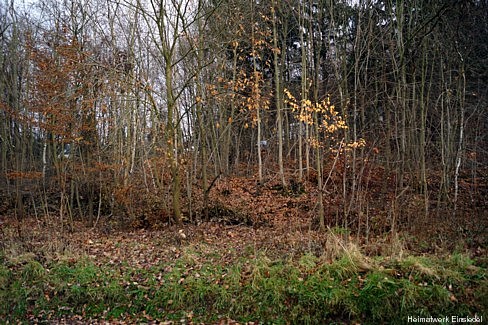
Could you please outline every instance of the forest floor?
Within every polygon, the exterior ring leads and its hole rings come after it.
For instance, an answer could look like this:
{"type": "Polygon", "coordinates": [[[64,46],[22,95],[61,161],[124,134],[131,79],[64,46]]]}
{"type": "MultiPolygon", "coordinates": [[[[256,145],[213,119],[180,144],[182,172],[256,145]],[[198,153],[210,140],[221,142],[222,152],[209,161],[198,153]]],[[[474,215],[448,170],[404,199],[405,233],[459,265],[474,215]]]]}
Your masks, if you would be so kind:
{"type": "MultiPolygon", "coordinates": [[[[306,188],[295,193],[284,192],[275,185],[257,189],[252,181],[236,178],[215,184],[208,209],[210,221],[187,224],[182,227],[164,225],[150,229],[121,229],[103,218],[94,228],[75,221],[71,230],[55,216],[20,219],[5,217],[1,219],[0,282],[0,316],[11,322],[26,321],[32,323],[189,323],[221,324],[294,323],[405,323],[408,317],[462,317],[475,322],[477,317],[488,317],[487,244],[486,228],[488,220],[485,202],[459,204],[458,219],[443,217],[442,212],[432,213],[428,220],[421,216],[421,198],[412,193],[400,207],[391,206],[385,197],[375,205],[371,203],[367,215],[351,212],[354,231],[342,223],[321,232],[314,223],[314,191],[306,188]],[[392,230],[392,212],[402,210],[402,218],[396,218],[397,230],[392,230]],[[419,219],[406,228],[408,217],[419,219]]],[[[329,222],[338,215],[338,207],[331,199],[326,217],[329,222]]]]}

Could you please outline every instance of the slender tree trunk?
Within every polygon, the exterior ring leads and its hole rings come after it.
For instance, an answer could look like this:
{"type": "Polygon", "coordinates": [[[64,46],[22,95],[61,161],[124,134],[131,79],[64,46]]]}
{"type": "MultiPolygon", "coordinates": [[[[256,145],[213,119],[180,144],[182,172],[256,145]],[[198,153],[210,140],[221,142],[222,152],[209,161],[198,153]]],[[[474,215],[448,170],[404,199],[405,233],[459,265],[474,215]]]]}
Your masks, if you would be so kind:
{"type": "Polygon", "coordinates": [[[278,155],[279,175],[283,187],[286,188],[286,183],[284,175],[283,154],[283,137],[282,106],[281,77],[281,72],[279,58],[279,54],[280,50],[278,46],[278,33],[276,23],[277,25],[276,8],[276,0],[272,0],[272,9],[273,37],[273,55],[275,87],[275,96],[277,115],[277,126],[278,148],[278,155]]]}
{"type": "Polygon", "coordinates": [[[177,132],[175,120],[177,119],[176,108],[176,103],[174,98],[173,83],[173,73],[171,57],[166,57],[165,64],[165,77],[167,104],[167,115],[166,134],[165,138],[167,139],[167,154],[169,159],[172,178],[172,186],[173,212],[174,220],[178,226],[182,226],[182,217],[180,201],[181,189],[179,167],[177,159],[178,142],[177,139],[177,132]]]}

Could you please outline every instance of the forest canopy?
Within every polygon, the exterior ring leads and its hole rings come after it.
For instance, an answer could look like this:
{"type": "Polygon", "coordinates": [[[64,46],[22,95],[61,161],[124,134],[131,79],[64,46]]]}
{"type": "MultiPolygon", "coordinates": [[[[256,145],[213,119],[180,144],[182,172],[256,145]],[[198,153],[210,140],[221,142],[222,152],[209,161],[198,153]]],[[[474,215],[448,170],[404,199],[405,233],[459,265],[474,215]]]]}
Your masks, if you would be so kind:
{"type": "MultiPolygon", "coordinates": [[[[34,213],[57,214],[70,228],[74,219],[93,224],[110,215],[126,225],[159,227],[167,223],[196,222],[220,212],[216,190],[240,177],[255,185],[257,195],[264,188],[282,189],[286,193],[307,193],[308,211],[322,228],[338,223],[357,228],[374,202],[387,196],[392,213],[405,216],[410,205],[418,207],[409,214],[428,217],[436,210],[455,218],[461,209],[482,210],[486,191],[487,133],[488,1],[308,1],[198,0],[32,1],[27,3],[5,0],[0,3],[0,129],[2,197],[6,198],[0,213],[12,211],[19,217],[34,213]]],[[[407,221],[410,227],[418,218],[405,217],[407,221]]],[[[391,220],[386,227],[396,227],[391,220]]]]}

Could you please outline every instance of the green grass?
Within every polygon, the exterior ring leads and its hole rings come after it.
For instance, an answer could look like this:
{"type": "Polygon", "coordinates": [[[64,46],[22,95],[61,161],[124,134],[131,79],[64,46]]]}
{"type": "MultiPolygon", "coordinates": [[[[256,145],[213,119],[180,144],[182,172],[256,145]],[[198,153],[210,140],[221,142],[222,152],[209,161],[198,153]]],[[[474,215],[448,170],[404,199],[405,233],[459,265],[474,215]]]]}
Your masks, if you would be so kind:
{"type": "Polygon", "coordinates": [[[228,266],[207,262],[195,252],[188,251],[171,264],[158,265],[147,269],[132,268],[126,265],[112,266],[99,266],[90,261],[38,263],[33,257],[14,261],[2,257],[0,267],[0,318],[11,322],[54,319],[79,315],[85,318],[139,320],[143,319],[178,320],[185,318],[200,322],[211,323],[227,317],[241,322],[258,321],[277,324],[296,323],[349,323],[353,321],[369,324],[386,323],[405,324],[408,316],[427,316],[439,317],[447,315],[468,316],[483,315],[487,307],[487,288],[486,269],[474,266],[474,262],[464,255],[457,254],[445,259],[410,256],[401,260],[370,260],[371,268],[367,270],[361,269],[355,260],[346,255],[330,263],[310,255],[304,255],[299,261],[271,260],[263,253],[252,259],[243,258],[228,266]]]}

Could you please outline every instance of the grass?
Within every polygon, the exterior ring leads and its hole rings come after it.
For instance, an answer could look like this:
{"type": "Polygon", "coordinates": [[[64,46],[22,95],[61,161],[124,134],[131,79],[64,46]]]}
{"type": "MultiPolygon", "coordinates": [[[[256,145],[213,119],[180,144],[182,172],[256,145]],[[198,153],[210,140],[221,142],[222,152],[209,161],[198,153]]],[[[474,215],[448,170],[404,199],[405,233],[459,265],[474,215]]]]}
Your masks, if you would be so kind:
{"type": "Polygon", "coordinates": [[[253,258],[242,258],[228,265],[208,262],[197,252],[188,250],[171,263],[162,263],[146,269],[120,265],[98,265],[88,259],[62,261],[38,262],[32,254],[13,260],[4,256],[0,258],[0,318],[13,322],[58,319],[64,317],[131,320],[152,319],[214,323],[221,319],[229,318],[240,322],[255,321],[278,324],[293,323],[346,323],[357,321],[368,324],[385,323],[399,324],[406,322],[408,316],[429,316],[438,317],[448,315],[466,316],[483,315],[487,307],[487,288],[486,269],[474,266],[474,262],[465,255],[458,254],[445,258],[411,256],[401,259],[367,259],[354,250],[338,255],[332,261],[306,254],[298,260],[271,260],[262,252],[257,252],[253,258]],[[362,267],[367,262],[368,268],[362,267]]]}

